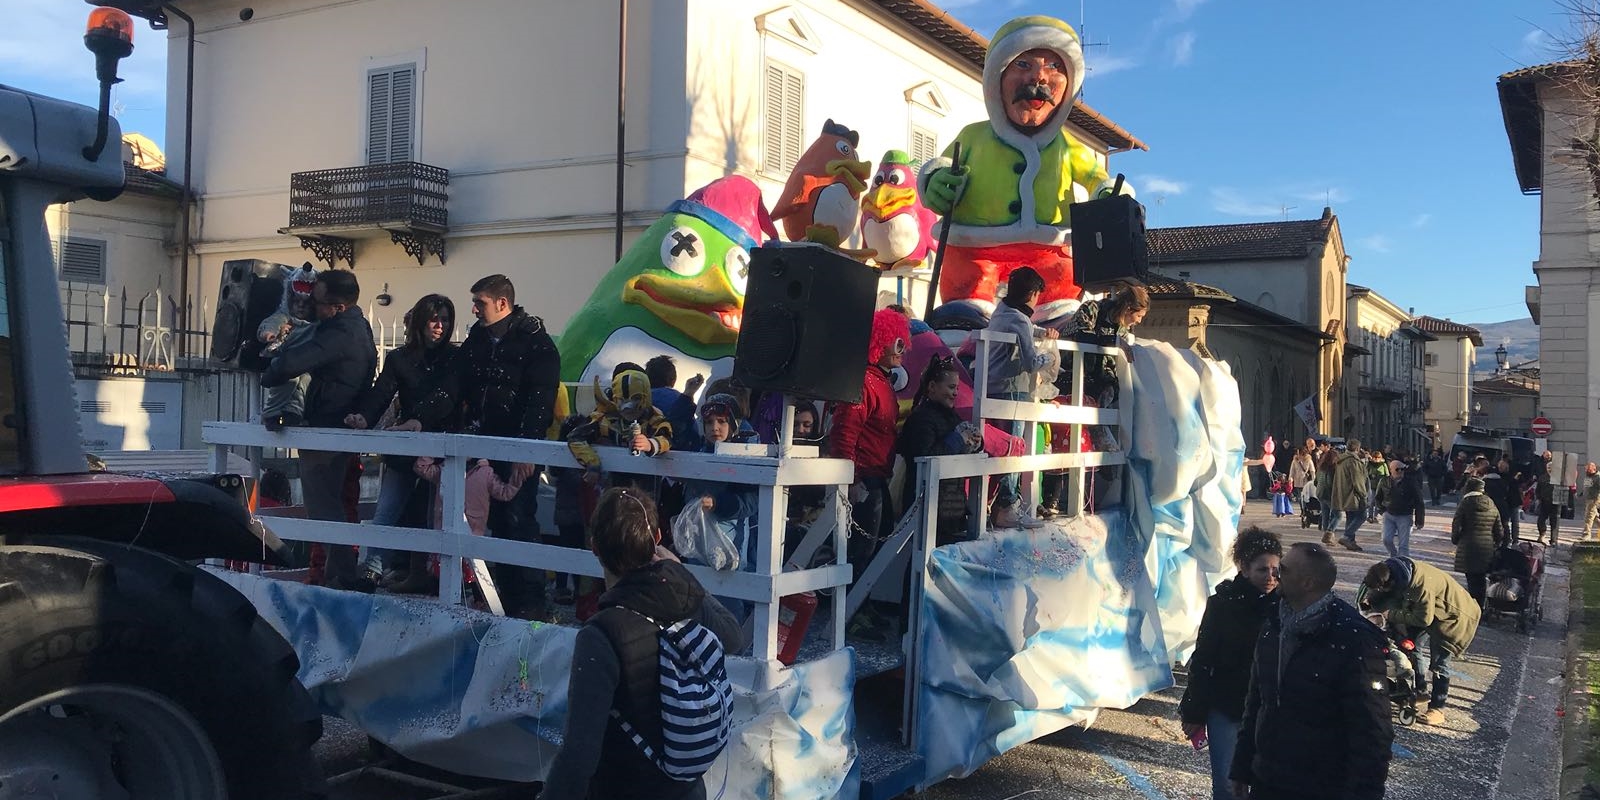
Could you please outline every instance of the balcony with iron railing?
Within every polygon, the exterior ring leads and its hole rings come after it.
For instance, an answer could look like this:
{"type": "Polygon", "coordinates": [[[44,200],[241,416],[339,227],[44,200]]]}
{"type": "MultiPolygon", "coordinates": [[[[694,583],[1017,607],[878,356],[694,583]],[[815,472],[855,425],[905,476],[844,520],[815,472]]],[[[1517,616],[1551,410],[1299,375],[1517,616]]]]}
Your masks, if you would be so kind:
{"type": "Polygon", "coordinates": [[[293,173],[291,177],[289,224],[278,232],[298,237],[304,247],[332,266],[342,260],[354,267],[354,240],[387,236],[423,265],[429,255],[437,256],[441,264],[445,261],[444,236],[448,230],[448,170],[431,165],[407,161],[293,173]]]}

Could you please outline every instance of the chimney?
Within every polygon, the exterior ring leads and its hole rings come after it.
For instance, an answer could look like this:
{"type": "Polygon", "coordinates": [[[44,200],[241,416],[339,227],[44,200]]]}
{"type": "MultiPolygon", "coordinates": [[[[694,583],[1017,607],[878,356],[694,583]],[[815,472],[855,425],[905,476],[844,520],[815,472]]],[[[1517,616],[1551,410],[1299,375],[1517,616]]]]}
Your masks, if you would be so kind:
{"type": "Polygon", "coordinates": [[[1332,210],[1330,206],[1325,206],[1323,211],[1322,218],[1324,220],[1328,220],[1332,218],[1333,214],[1332,210]]]}
{"type": "Polygon", "coordinates": [[[1191,275],[1190,271],[1178,271],[1178,279],[1186,281],[1190,279],[1191,275]]]}

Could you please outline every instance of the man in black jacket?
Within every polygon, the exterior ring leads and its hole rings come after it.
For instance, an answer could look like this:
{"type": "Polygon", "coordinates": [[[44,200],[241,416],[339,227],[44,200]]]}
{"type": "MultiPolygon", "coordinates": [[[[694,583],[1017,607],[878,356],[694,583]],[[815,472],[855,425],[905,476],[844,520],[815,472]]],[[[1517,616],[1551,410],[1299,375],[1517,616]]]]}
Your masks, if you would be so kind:
{"type": "MultiPolygon", "coordinates": [[[[305,424],[315,427],[343,428],[346,415],[357,411],[359,396],[372,385],[376,366],[376,350],[369,324],[358,307],[359,287],[355,274],[347,270],[326,270],[317,274],[312,295],[317,322],[309,337],[282,349],[261,376],[262,387],[279,386],[302,375],[310,374],[305,403],[305,424]]],[[[349,453],[300,450],[299,455],[300,480],[308,519],[357,522],[347,516],[342,496],[348,471],[352,468],[355,456],[349,453]]],[[[358,574],[355,551],[348,546],[329,546],[324,582],[330,587],[371,592],[374,584],[358,574]]]]}
{"type": "Polygon", "coordinates": [[[1383,797],[1393,735],[1385,682],[1384,635],[1347,603],[1332,594],[1338,571],[1331,555],[1318,544],[1298,543],[1285,555],[1280,566],[1280,606],[1278,615],[1269,618],[1257,645],[1251,683],[1231,771],[1234,792],[1240,800],[1379,800],[1383,797]]]}
{"type": "Polygon", "coordinates": [[[1422,478],[1414,462],[1409,464],[1395,459],[1389,463],[1390,483],[1382,519],[1382,542],[1391,556],[1410,557],[1410,538],[1412,530],[1422,530],[1425,520],[1425,501],[1423,494],[1422,478]]]}
{"type": "MultiPolygon", "coordinates": [[[[560,379],[560,354],[540,318],[531,316],[515,304],[514,284],[504,275],[490,275],[472,285],[474,315],[478,318],[461,347],[462,385],[465,431],[482,435],[536,439],[545,438],[553,422],[555,401],[560,379]]],[[[491,536],[534,543],[540,538],[536,519],[538,480],[526,480],[536,473],[535,465],[496,463],[493,468],[502,479],[514,474],[524,481],[522,491],[512,501],[492,503],[488,523],[491,536]]],[[[491,571],[508,615],[531,619],[545,616],[543,571],[496,563],[491,571]]]]}
{"type": "Polygon", "coordinates": [[[1553,479],[1551,473],[1552,451],[1545,451],[1540,462],[1535,465],[1535,487],[1538,510],[1538,514],[1536,523],[1539,537],[1542,541],[1545,534],[1547,519],[1549,524],[1549,543],[1552,548],[1558,544],[1558,527],[1560,516],[1560,503],[1557,499],[1553,479]]]}

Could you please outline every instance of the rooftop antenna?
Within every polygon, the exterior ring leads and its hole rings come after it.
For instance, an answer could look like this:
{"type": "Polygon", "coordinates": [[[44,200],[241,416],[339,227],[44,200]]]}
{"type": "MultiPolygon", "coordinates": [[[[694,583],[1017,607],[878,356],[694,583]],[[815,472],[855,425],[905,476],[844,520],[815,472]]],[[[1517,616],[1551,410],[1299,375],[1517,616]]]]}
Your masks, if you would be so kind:
{"type": "MultiPolygon", "coordinates": [[[[1080,39],[1080,45],[1087,55],[1088,48],[1101,47],[1107,48],[1109,54],[1110,41],[1091,41],[1086,28],[1085,11],[1085,0],[1080,0],[1080,22],[1077,28],[1080,39]]],[[[1093,72],[1093,65],[1088,65],[1086,60],[1086,72],[1093,72]]]]}
{"type": "Polygon", "coordinates": [[[1288,217],[1288,212],[1294,210],[1298,208],[1297,206],[1291,206],[1285,205],[1280,207],[1283,217],[1284,221],[1287,221],[1288,217]]]}

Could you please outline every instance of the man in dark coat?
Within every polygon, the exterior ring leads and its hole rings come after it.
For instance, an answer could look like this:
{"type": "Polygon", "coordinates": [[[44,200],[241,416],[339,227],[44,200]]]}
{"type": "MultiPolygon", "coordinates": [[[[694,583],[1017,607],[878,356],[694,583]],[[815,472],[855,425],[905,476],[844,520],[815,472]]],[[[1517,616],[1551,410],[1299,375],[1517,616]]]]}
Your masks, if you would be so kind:
{"type": "Polygon", "coordinates": [[[1313,543],[1298,543],[1285,555],[1280,566],[1280,613],[1269,618],[1259,641],[1231,774],[1237,798],[1253,800],[1379,800],[1383,797],[1393,735],[1385,683],[1384,634],[1333,593],[1338,569],[1327,549],[1313,543]]]}
{"type": "MultiPolygon", "coordinates": [[[[462,383],[465,431],[483,435],[537,439],[546,438],[553,421],[556,393],[559,389],[560,356],[541,319],[527,314],[515,301],[515,288],[504,275],[491,275],[472,285],[473,311],[478,318],[461,347],[462,383]]],[[[525,488],[511,501],[492,503],[487,527],[493,537],[532,542],[540,541],[536,514],[538,481],[529,479],[537,471],[533,464],[494,463],[496,474],[503,479],[515,474],[525,488]]],[[[545,616],[543,571],[496,563],[491,570],[508,616],[532,619],[545,616]]]]}
{"type": "MultiPolygon", "coordinates": [[[[326,270],[318,274],[311,293],[317,322],[308,337],[281,349],[261,377],[261,386],[271,388],[307,374],[311,375],[305,402],[305,424],[316,427],[343,428],[345,417],[358,410],[359,396],[371,386],[376,369],[376,350],[370,326],[359,309],[359,285],[354,273],[347,270],[326,270]]],[[[327,521],[358,522],[347,515],[342,493],[355,456],[349,453],[300,450],[298,460],[307,518],[327,521]]],[[[329,545],[324,583],[331,588],[373,591],[373,582],[359,575],[356,554],[353,548],[329,545]]]]}
{"type": "Polygon", "coordinates": [[[1552,451],[1544,451],[1541,463],[1535,464],[1535,488],[1538,507],[1537,528],[1540,539],[1544,539],[1547,519],[1549,526],[1549,543],[1552,548],[1558,544],[1558,528],[1560,516],[1560,505],[1556,497],[1555,487],[1551,473],[1551,463],[1553,456],[1552,451]]]}
{"type": "Polygon", "coordinates": [[[1441,505],[1441,500],[1445,479],[1449,472],[1449,465],[1442,449],[1435,448],[1423,463],[1423,473],[1427,480],[1430,493],[1430,504],[1436,507],[1441,505]]]}

